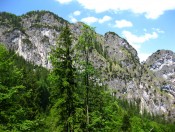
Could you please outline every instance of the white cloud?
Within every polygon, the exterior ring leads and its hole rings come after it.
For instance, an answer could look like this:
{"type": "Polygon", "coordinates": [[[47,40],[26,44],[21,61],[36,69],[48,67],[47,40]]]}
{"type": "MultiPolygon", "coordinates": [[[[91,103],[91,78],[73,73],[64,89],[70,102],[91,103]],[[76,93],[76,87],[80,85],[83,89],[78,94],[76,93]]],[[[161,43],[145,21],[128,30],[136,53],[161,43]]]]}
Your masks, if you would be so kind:
{"type": "Polygon", "coordinates": [[[140,62],[146,61],[146,59],[152,54],[150,53],[146,53],[138,52],[138,55],[140,59],[140,62]]]}
{"type": "Polygon", "coordinates": [[[122,11],[130,11],[137,14],[144,14],[146,18],[151,19],[155,19],[159,17],[161,15],[166,11],[170,10],[174,10],[175,8],[175,0],[76,0],[85,8],[91,10],[95,10],[96,13],[99,13],[107,11],[115,11],[113,12],[122,11]]]}
{"type": "Polygon", "coordinates": [[[87,24],[91,24],[96,22],[103,23],[111,20],[112,18],[109,16],[105,16],[102,18],[91,17],[93,16],[90,17],[82,18],[81,21],[87,23],[87,24]]]}
{"type": "Polygon", "coordinates": [[[69,18],[72,23],[76,23],[78,21],[75,17],[75,16],[79,16],[81,13],[81,12],[77,10],[78,11],[75,11],[69,15],[69,18]]]}
{"type": "Polygon", "coordinates": [[[164,31],[158,28],[152,28],[152,30],[157,32],[160,33],[166,33],[164,31]]]}
{"type": "Polygon", "coordinates": [[[133,26],[132,22],[125,20],[117,20],[116,19],[115,24],[116,22],[115,27],[121,28],[128,27],[132,27],[133,26]]]}
{"type": "Polygon", "coordinates": [[[98,18],[94,17],[85,17],[87,18],[82,18],[81,21],[85,23],[90,24],[94,23],[98,21],[98,18]]]}
{"type": "Polygon", "coordinates": [[[127,31],[123,31],[122,34],[128,41],[131,45],[133,45],[134,48],[135,46],[137,50],[140,46],[139,45],[151,39],[155,39],[158,38],[158,34],[156,32],[150,33],[145,33],[145,34],[141,36],[137,36],[137,35],[130,33],[132,32],[127,31]]]}
{"type": "Polygon", "coordinates": [[[81,13],[81,12],[77,10],[78,11],[73,12],[74,17],[75,16],[79,16],[81,13]]]}
{"type": "Polygon", "coordinates": [[[147,32],[147,29],[145,28],[142,30],[145,32],[147,32]]]}
{"type": "Polygon", "coordinates": [[[69,16],[70,20],[72,23],[76,23],[78,20],[72,16],[69,16]]]}
{"type": "Polygon", "coordinates": [[[147,33],[143,34],[145,35],[139,36],[138,36],[128,31],[123,31],[122,34],[131,45],[137,50],[139,58],[140,58],[140,61],[145,61],[149,55],[152,55],[149,53],[142,53],[140,50],[141,47],[143,43],[150,40],[150,39],[154,39],[158,38],[158,36],[157,32],[147,33]]]}
{"type": "Polygon", "coordinates": [[[105,16],[101,19],[99,19],[99,23],[103,23],[111,20],[112,18],[109,16],[105,16]]]}
{"type": "Polygon", "coordinates": [[[73,1],[71,0],[54,0],[60,3],[61,4],[67,4],[73,1]]]}

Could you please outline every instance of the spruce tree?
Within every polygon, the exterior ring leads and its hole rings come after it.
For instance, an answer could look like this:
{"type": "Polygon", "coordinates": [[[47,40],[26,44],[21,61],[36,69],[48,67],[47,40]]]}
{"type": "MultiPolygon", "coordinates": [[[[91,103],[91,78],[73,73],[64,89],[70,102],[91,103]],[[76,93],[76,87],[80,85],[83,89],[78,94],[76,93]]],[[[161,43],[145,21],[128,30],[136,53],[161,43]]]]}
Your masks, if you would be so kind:
{"type": "Polygon", "coordinates": [[[52,82],[51,96],[51,100],[54,105],[51,110],[51,115],[55,118],[53,122],[55,126],[56,127],[52,129],[54,130],[65,131],[70,132],[74,131],[74,125],[75,105],[76,98],[75,93],[76,88],[75,75],[75,71],[76,71],[73,65],[73,60],[72,56],[73,56],[72,42],[71,35],[72,35],[69,29],[68,25],[66,25],[62,30],[58,39],[57,44],[55,49],[52,49],[51,60],[53,67],[52,71],[51,72],[50,78],[52,82]]]}
{"type": "Polygon", "coordinates": [[[33,122],[30,118],[31,108],[28,103],[28,98],[31,94],[31,92],[27,90],[25,86],[23,84],[22,86],[23,75],[22,71],[16,66],[13,59],[14,59],[15,54],[10,54],[10,53],[4,46],[0,44],[0,131],[16,131],[33,130],[33,127],[35,127],[38,125],[33,125],[32,126],[33,122]]]}

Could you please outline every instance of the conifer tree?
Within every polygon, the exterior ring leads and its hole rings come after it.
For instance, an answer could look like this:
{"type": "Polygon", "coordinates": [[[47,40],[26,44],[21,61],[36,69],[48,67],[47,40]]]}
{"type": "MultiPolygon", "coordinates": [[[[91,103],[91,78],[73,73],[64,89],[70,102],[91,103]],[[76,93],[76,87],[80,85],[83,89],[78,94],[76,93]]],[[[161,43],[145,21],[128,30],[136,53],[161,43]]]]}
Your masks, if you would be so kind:
{"type": "Polygon", "coordinates": [[[75,113],[75,97],[76,99],[75,92],[76,88],[75,75],[75,69],[73,65],[73,60],[72,56],[73,54],[71,34],[71,33],[67,24],[65,27],[64,26],[57,42],[56,49],[52,49],[51,59],[53,67],[50,77],[52,82],[51,96],[51,100],[54,105],[52,109],[51,110],[53,117],[58,119],[54,122],[55,128],[52,129],[56,128],[60,131],[65,131],[70,132],[74,131],[74,117],[73,117],[75,113]]]}
{"type": "Polygon", "coordinates": [[[90,54],[91,54],[96,42],[96,38],[94,28],[89,27],[89,26],[84,24],[82,28],[82,33],[80,37],[79,38],[78,45],[77,43],[78,48],[76,49],[78,49],[77,53],[79,58],[81,58],[78,63],[80,63],[77,65],[81,66],[79,68],[80,72],[81,70],[82,84],[85,89],[84,90],[85,98],[84,96],[85,101],[85,105],[86,121],[86,131],[89,131],[88,126],[89,128],[90,118],[90,112],[89,114],[90,106],[90,99],[92,96],[92,89],[95,88],[95,84],[96,78],[94,78],[95,76],[95,70],[91,63],[89,59],[90,59],[90,54]],[[94,82],[92,81],[95,80],[94,82]]]}
{"type": "Polygon", "coordinates": [[[0,131],[4,131],[6,130],[13,131],[18,130],[18,131],[23,129],[22,126],[24,126],[23,123],[28,120],[28,114],[30,111],[28,108],[28,104],[26,103],[27,97],[30,94],[22,84],[23,75],[21,71],[15,65],[13,60],[14,54],[12,56],[9,52],[4,46],[0,44],[0,114],[0,131]],[[2,123],[4,125],[1,127],[2,123]]]}

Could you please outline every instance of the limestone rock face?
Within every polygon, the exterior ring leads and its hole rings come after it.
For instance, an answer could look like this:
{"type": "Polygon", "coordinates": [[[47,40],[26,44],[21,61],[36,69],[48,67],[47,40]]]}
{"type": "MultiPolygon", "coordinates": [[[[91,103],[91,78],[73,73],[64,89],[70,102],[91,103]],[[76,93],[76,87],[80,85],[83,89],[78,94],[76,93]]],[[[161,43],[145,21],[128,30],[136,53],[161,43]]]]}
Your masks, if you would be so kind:
{"type": "Polygon", "coordinates": [[[164,78],[162,79],[166,80],[163,85],[162,84],[161,90],[163,90],[169,93],[175,97],[175,53],[173,51],[167,50],[159,50],[156,52],[148,58],[146,62],[150,69],[151,70],[155,73],[156,77],[160,78],[164,78]]]}
{"type": "MultiPolygon", "coordinates": [[[[104,84],[106,84],[111,90],[112,95],[120,98],[124,98],[130,101],[134,101],[135,103],[139,103],[141,110],[140,112],[143,113],[144,109],[151,113],[158,114],[162,114],[168,118],[172,118],[175,114],[174,101],[175,97],[173,93],[174,92],[175,70],[175,56],[173,52],[169,51],[163,51],[157,52],[151,57],[143,64],[140,63],[137,54],[136,50],[124,39],[119,36],[113,32],[107,32],[104,36],[96,33],[98,44],[95,45],[90,56],[90,61],[97,69],[101,71],[101,76],[104,84]],[[158,52],[160,55],[157,56],[158,52]]],[[[16,16],[12,14],[8,13],[0,13],[0,42],[7,46],[7,48],[12,49],[18,54],[23,57],[27,60],[37,65],[41,65],[51,70],[52,66],[49,60],[49,56],[52,48],[56,45],[56,41],[60,33],[62,27],[67,23],[69,26],[73,35],[73,44],[76,45],[78,38],[81,34],[81,30],[83,23],[79,22],[75,24],[72,24],[52,13],[47,11],[33,11],[21,16],[16,16]]]]}
{"type": "Polygon", "coordinates": [[[158,77],[162,77],[167,80],[175,84],[175,53],[171,52],[173,51],[167,50],[158,50],[158,51],[153,54],[153,55],[148,58],[146,62],[149,66],[151,71],[155,72],[158,77]]]}
{"type": "MultiPolygon", "coordinates": [[[[158,78],[162,79],[162,85],[160,85],[161,92],[162,91],[164,91],[169,97],[170,98],[174,99],[175,97],[175,53],[173,51],[167,50],[158,50],[149,57],[145,62],[149,69],[155,74],[156,78],[158,78]]],[[[166,102],[173,105],[170,105],[171,109],[171,111],[169,111],[169,115],[170,113],[172,114],[171,117],[175,117],[175,106],[174,108],[175,101],[171,100],[169,101],[171,102],[166,102]]]]}

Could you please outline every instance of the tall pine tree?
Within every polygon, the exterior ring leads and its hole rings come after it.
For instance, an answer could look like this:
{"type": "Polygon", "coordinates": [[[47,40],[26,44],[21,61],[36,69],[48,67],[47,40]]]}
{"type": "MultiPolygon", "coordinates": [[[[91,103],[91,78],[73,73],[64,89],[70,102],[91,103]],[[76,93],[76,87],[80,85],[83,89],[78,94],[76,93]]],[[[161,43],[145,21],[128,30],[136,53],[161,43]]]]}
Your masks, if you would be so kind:
{"type": "Polygon", "coordinates": [[[67,24],[65,27],[64,26],[57,42],[56,49],[52,49],[51,59],[51,63],[52,61],[53,68],[51,72],[50,79],[52,81],[51,98],[52,103],[54,104],[51,110],[51,114],[53,117],[53,130],[72,132],[74,131],[74,121],[76,96],[76,91],[75,93],[76,88],[75,75],[76,71],[73,65],[73,60],[72,55],[73,57],[73,52],[71,34],[71,33],[67,24]]]}

